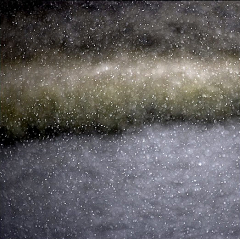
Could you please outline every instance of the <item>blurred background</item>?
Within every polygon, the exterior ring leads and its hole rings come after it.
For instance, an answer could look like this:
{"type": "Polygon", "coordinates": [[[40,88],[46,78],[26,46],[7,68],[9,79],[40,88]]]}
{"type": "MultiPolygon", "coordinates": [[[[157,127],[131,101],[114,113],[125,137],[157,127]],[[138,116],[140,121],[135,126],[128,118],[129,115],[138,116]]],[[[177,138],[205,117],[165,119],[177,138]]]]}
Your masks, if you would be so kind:
{"type": "Polygon", "coordinates": [[[166,1],[162,2],[154,1],[60,1],[10,1],[4,0],[1,7],[1,61],[20,59],[29,59],[52,52],[59,52],[79,58],[83,54],[90,53],[100,57],[121,52],[140,52],[145,54],[166,55],[186,53],[202,57],[219,57],[223,55],[240,56],[240,4],[236,2],[196,2],[166,1]]]}

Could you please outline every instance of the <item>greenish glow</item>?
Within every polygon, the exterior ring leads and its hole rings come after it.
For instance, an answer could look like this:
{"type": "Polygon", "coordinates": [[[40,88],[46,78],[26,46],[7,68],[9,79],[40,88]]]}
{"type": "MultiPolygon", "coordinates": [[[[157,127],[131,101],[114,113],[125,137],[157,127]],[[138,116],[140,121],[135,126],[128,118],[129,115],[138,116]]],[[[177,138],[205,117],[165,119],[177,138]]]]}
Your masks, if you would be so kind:
{"type": "Polygon", "coordinates": [[[65,62],[59,57],[50,63],[37,60],[27,63],[12,64],[8,63],[2,66],[1,75],[1,91],[0,95],[1,105],[1,120],[0,127],[6,130],[9,136],[18,137],[24,137],[29,131],[35,129],[40,136],[45,133],[48,128],[78,132],[88,129],[93,130],[97,128],[103,131],[123,130],[133,125],[140,125],[145,122],[156,120],[181,119],[199,121],[208,121],[221,120],[233,116],[239,115],[240,105],[240,86],[238,61],[230,58],[226,61],[220,60],[206,62],[198,59],[189,59],[187,56],[173,60],[165,58],[135,57],[124,55],[109,61],[96,63],[89,65],[80,59],[72,59],[65,62]]]}

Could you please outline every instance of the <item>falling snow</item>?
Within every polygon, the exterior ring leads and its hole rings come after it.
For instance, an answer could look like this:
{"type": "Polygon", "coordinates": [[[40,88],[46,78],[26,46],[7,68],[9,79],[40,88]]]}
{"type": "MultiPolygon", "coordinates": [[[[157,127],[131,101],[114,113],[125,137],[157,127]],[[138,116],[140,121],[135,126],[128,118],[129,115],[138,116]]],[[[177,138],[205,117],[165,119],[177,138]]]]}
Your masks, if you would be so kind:
{"type": "Polygon", "coordinates": [[[35,3],[19,0],[11,1],[3,0],[0,25],[1,55],[0,90],[0,183],[1,187],[0,234],[1,239],[18,238],[52,239],[56,238],[111,239],[135,238],[186,239],[240,239],[240,170],[239,166],[240,156],[240,4],[236,2],[166,2],[148,1],[144,2],[51,1],[35,3]]]}
{"type": "Polygon", "coordinates": [[[239,165],[240,157],[240,126],[239,122],[232,121],[227,123],[213,125],[205,124],[173,123],[166,125],[155,124],[138,131],[129,131],[122,135],[102,136],[86,136],[67,135],[47,140],[26,142],[1,150],[1,189],[2,214],[1,233],[2,237],[7,238],[18,236],[18,238],[75,238],[203,238],[238,238],[240,231],[239,165]]]}

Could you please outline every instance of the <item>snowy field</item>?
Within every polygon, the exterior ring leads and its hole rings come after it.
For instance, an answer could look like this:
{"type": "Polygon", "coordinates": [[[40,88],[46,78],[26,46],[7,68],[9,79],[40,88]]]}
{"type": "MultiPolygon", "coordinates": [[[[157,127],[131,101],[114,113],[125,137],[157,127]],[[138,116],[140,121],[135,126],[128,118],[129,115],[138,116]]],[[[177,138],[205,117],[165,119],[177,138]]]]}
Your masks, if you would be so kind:
{"type": "Polygon", "coordinates": [[[5,1],[0,11],[1,42],[0,77],[0,203],[0,239],[7,239],[53,239],[58,238],[107,239],[140,238],[179,239],[240,239],[240,70],[240,2],[168,2],[148,1],[144,2],[48,1],[36,4],[28,1],[5,1]]]}
{"type": "Polygon", "coordinates": [[[1,238],[65,238],[116,238],[121,239],[125,238],[198,239],[238,239],[240,235],[240,129],[240,121],[236,120],[223,123],[207,124],[173,123],[148,125],[137,131],[128,131],[121,135],[104,136],[98,135],[87,136],[65,135],[48,140],[19,143],[15,146],[1,149],[1,192],[0,196],[1,204],[1,238]]]}

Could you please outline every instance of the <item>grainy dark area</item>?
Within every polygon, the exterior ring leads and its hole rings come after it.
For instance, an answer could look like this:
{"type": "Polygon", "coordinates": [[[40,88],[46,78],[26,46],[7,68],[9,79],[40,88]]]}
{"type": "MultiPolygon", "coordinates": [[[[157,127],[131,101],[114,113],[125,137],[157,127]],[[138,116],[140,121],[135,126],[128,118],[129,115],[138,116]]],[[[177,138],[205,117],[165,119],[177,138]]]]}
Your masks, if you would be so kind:
{"type": "Polygon", "coordinates": [[[47,53],[51,50],[56,50],[75,57],[80,57],[84,52],[93,54],[102,57],[106,54],[112,54],[122,51],[139,51],[145,53],[153,52],[168,55],[176,51],[182,51],[196,56],[212,58],[222,54],[233,55],[239,58],[240,45],[239,41],[240,29],[239,21],[240,13],[240,6],[238,2],[206,2],[202,3],[190,2],[167,2],[147,1],[141,2],[95,1],[46,1],[42,2],[6,1],[1,12],[1,60],[16,59],[30,59],[47,53]]]}

